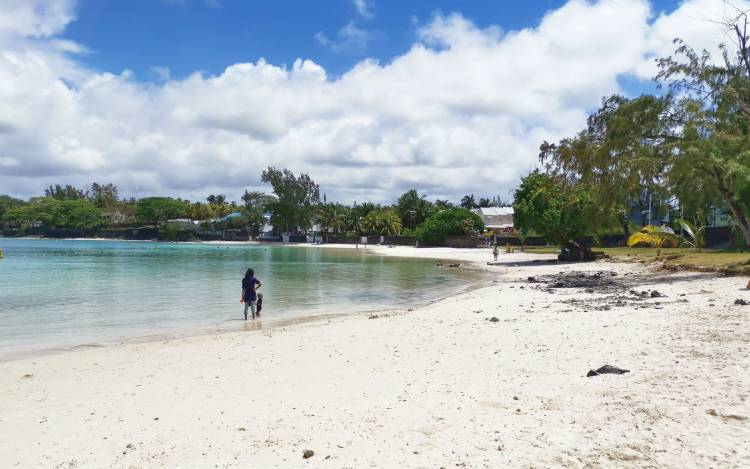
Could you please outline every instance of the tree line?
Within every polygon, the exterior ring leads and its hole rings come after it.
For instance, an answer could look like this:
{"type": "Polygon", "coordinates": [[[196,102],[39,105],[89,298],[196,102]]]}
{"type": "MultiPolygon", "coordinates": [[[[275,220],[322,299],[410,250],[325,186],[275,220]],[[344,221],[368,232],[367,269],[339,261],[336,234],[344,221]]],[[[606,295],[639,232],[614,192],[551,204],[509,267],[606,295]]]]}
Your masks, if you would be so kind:
{"type": "Polygon", "coordinates": [[[22,200],[0,195],[0,222],[6,230],[22,233],[33,227],[38,227],[81,232],[106,227],[131,227],[141,225],[164,228],[168,221],[182,219],[197,222],[207,229],[245,229],[253,236],[259,236],[269,221],[276,233],[309,233],[316,225],[321,233],[333,235],[359,235],[412,236],[427,244],[437,244],[447,236],[481,233],[483,227],[481,219],[470,210],[482,206],[505,205],[499,197],[475,199],[473,195],[465,195],[457,206],[446,200],[429,201],[414,189],[407,191],[393,205],[384,205],[367,202],[348,205],[321,200],[319,185],[306,174],[295,175],[291,170],[270,167],[261,173],[261,181],[271,187],[271,193],[246,190],[239,203],[227,200],[225,194],[210,194],[201,202],[169,197],[120,198],[120,189],[113,184],[93,183],[89,188],[78,188],[71,185],[55,185],[45,189],[43,196],[22,200]]]}
{"type": "Polygon", "coordinates": [[[514,195],[516,229],[537,231],[551,241],[563,244],[583,235],[619,228],[625,236],[629,235],[628,213],[632,203],[645,191],[662,199],[672,201],[672,209],[678,212],[678,223],[687,227],[705,223],[705,214],[711,208],[722,208],[729,213],[732,228],[750,249],[750,39],[747,34],[748,18],[741,13],[723,26],[734,36],[734,48],[721,44],[721,58],[712,57],[707,51],[698,52],[679,39],[674,40],[677,47],[674,56],[658,59],[659,72],[654,79],[662,94],[647,94],[634,98],[615,95],[604,98],[601,107],[588,118],[586,127],[577,134],[555,143],[543,142],[539,156],[541,167],[524,178],[514,195]]]}

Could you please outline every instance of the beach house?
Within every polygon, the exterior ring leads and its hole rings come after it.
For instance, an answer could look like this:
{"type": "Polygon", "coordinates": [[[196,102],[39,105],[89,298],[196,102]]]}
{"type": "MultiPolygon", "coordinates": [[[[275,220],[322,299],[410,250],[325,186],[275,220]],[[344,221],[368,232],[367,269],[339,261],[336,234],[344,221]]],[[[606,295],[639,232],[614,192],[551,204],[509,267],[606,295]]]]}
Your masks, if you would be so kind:
{"type": "Polygon", "coordinates": [[[474,210],[474,212],[478,214],[484,223],[486,231],[490,234],[507,234],[514,231],[513,214],[514,212],[512,207],[481,207],[474,210]]]}

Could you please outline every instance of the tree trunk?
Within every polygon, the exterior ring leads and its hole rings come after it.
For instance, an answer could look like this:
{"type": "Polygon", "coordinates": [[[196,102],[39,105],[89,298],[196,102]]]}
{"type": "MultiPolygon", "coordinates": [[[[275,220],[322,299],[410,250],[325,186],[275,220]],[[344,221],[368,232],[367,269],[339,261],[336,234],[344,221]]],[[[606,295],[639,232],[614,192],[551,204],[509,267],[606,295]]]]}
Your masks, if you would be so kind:
{"type": "Polygon", "coordinates": [[[734,200],[731,193],[727,192],[722,192],[723,195],[728,206],[740,228],[746,240],[746,247],[750,250],[750,222],[745,214],[741,210],[737,203],[734,200]]]}
{"type": "Polygon", "coordinates": [[[626,244],[630,236],[629,223],[628,219],[625,221],[621,222],[622,230],[623,230],[623,234],[626,244]]]}
{"type": "Polygon", "coordinates": [[[713,174],[719,190],[734,218],[738,224],[746,240],[746,247],[750,250],[750,222],[737,203],[734,198],[734,195],[728,187],[716,168],[714,168],[713,174]]]}

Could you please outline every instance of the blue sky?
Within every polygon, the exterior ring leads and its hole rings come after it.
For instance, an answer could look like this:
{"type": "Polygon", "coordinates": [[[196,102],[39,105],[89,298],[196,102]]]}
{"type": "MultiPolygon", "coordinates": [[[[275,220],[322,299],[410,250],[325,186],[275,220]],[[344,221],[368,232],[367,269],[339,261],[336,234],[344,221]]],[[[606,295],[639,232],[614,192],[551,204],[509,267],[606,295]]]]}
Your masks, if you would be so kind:
{"type": "MultiPolygon", "coordinates": [[[[169,67],[173,77],[181,78],[197,70],[219,75],[228,65],[240,62],[254,62],[263,57],[270,63],[291,65],[296,58],[310,59],[320,64],[334,77],[344,72],[364,58],[374,58],[385,62],[404,53],[414,44],[416,27],[430,20],[434,14],[459,12],[480,27],[498,25],[506,31],[536,26],[545,13],[567,3],[561,0],[460,0],[405,1],[379,0],[368,3],[370,16],[361,16],[352,0],[300,1],[296,0],[251,1],[238,0],[82,0],[77,9],[77,20],[68,27],[65,36],[88,47],[91,51],[81,60],[94,68],[115,73],[130,68],[140,80],[153,80],[158,78],[151,68],[159,66],[169,67]],[[319,32],[334,40],[340,29],[350,22],[370,35],[364,47],[335,51],[315,40],[319,32]]],[[[679,2],[672,0],[651,1],[654,11],[672,10],[679,2]]]]}
{"type": "MultiPolygon", "coordinates": [[[[537,166],[539,144],[575,135],[606,96],[616,93],[633,95],[653,89],[654,59],[674,53],[673,38],[679,36],[697,48],[713,50],[727,38],[714,21],[728,14],[722,0],[625,0],[455,1],[331,0],[325,1],[155,0],[4,0],[0,15],[0,137],[0,191],[23,198],[38,194],[49,184],[90,185],[92,181],[117,184],[125,196],[169,195],[201,200],[209,193],[223,193],[235,201],[246,190],[267,190],[259,175],[269,165],[311,175],[331,201],[391,202],[412,187],[431,198],[459,200],[463,194],[509,198],[521,177],[537,166]]],[[[734,0],[731,4],[750,9],[750,0],[734,0]]]]}

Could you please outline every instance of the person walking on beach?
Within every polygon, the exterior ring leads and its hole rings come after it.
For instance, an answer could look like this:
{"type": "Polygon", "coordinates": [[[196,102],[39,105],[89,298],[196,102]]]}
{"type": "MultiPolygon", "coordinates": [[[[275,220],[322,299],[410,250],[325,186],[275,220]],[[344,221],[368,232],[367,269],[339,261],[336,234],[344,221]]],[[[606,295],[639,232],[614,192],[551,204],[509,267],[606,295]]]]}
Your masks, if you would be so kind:
{"type": "Polygon", "coordinates": [[[241,300],[244,304],[244,317],[246,321],[248,317],[248,307],[250,307],[253,319],[260,315],[260,310],[256,310],[258,296],[256,292],[262,285],[260,281],[255,277],[253,268],[248,268],[242,282],[242,298],[241,300]]]}
{"type": "Polygon", "coordinates": [[[492,251],[495,263],[498,259],[499,251],[498,246],[496,243],[493,246],[493,251],[492,251]]]}

